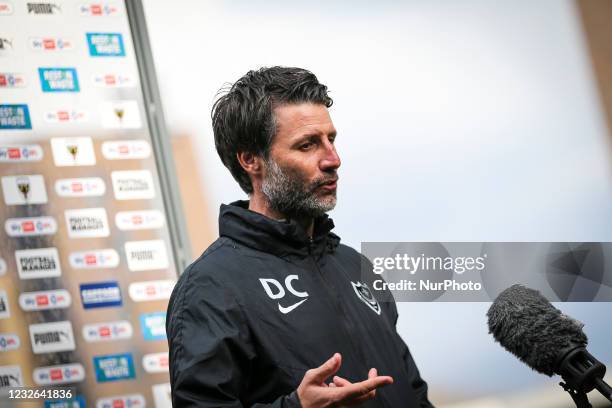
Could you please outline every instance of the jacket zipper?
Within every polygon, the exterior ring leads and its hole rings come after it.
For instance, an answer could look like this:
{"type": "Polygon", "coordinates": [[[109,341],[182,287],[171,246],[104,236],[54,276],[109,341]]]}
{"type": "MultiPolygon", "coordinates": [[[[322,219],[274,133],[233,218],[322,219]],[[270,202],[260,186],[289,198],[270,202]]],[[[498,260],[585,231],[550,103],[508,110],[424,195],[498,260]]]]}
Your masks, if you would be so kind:
{"type": "MultiPolygon", "coordinates": [[[[327,291],[332,296],[332,302],[338,313],[341,316],[342,320],[341,326],[345,334],[347,340],[356,356],[361,357],[361,364],[363,367],[365,360],[362,350],[352,341],[352,337],[346,325],[348,317],[339,303],[339,297],[335,292],[332,285],[326,279],[313,254],[314,242],[313,238],[309,237],[308,253],[327,291]]],[[[382,406],[386,406],[386,401],[383,399],[375,402],[382,403],[382,406]]],[[[365,367],[366,375],[369,367],[365,367]]]]}

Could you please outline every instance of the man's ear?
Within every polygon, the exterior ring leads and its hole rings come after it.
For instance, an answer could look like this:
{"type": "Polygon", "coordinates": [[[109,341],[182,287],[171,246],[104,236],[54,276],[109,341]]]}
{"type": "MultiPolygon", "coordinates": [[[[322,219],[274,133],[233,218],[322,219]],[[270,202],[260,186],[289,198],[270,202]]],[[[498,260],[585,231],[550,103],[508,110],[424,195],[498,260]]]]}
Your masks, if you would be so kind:
{"type": "Polygon", "coordinates": [[[263,162],[261,157],[254,154],[250,152],[237,152],[237,159],[241,166],[250,176],[255,177],[260,176],[262,172],[263,166],[263,162]]]}

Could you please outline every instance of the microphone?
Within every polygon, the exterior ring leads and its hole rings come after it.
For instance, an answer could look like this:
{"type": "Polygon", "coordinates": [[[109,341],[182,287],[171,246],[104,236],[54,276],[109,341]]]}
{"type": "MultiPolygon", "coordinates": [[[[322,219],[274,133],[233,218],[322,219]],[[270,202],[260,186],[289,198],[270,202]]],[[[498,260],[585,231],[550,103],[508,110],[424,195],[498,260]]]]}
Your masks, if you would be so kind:
{"type": "Polygon", "coordinates": [[[556,308],[538,291],[516,284],[500,293],[487,312],[489,332],[502,346],[534,370],[550,377],[554,374],[559,374],[566,383],[559,383],[572,397],[579,407],[591,407],[585,394],[596,389],[612,402],[612,388],[602,380],[607,368],[586,350],[588,340],[582,329],[584,324],[564,314],[556,308]]]}

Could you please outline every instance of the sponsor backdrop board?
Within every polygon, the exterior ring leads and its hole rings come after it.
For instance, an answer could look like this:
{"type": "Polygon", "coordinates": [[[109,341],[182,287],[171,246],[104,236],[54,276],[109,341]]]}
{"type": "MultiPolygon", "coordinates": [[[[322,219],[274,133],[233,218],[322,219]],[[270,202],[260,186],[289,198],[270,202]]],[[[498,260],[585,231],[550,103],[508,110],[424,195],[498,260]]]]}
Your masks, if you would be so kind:
{"type": "MultiPolygon", "coordinates": [[[[68,0],[45,2],[0,0],[0,222],[4,225],[0,230],[0,394],[15,386],[34,387],[70,387],[76,390],[74,401],[37,401],[38,406],[71,407],[163,407],[170,406],[165,310],[179,270],[185,266],[186,243],[183,225],[177,212],[176,188],[142,9],[140,2],[68,0]]],[[[3,399],[1,406],[24,404],[3,399]]]]}

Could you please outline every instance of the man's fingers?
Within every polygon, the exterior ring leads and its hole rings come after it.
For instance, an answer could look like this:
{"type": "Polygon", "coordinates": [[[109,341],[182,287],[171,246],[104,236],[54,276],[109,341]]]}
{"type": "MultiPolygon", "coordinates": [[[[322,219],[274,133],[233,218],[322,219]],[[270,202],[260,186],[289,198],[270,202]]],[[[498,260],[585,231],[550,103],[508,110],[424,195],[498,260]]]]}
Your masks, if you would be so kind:
{"type": "MultiPolygon", "coordinates": [[[[376,390],[373,390],[368,393],[364,395],[354,398],[348,401],[343,402],[343,406],[351,407],[356,406],[360,406],[364,402],[375,397],[376,393],[376,390]]],[[[348,386],[353,384],[349,381],[339,376],[333,376],[333,382],[329,383],[329,387],[343,387],[348,386]]],[[[368,374],[368,378],[372,378],[376,376],[376,369],[371,369],[368,374]]]]}
{"type": "Polygon", "coordinates": [[[378,376],[364,381],[339,387],[337,385],[333,391],[335,394],[335,400],[338,402],[343,402],[357,398],[362,397],[366,399],[373,398],[369,394],[378,388],[393,383],[392,377],[388,376],[378,376]]]}
{"type": "Polygon", "coordinates": [[[308,370],[305,374],[304,379],[311,383],[321,384],[330,376],[337,372],[340,367],[341,363],[341,356],[339,353],[335,353],[332,357],[320,366],[316,368],[308,370]]]}
{"type": "MultiPolygon", "coordinates": [[[[337,386],[344,386],[352,384],[351,382],[339,376],[334,376],[333,381],[336,385],[337,386]]],[[[375,368],[371,368],[368,373],[368,379],[374,378],[378,376],[377,369],[375,368]]]]}
{"type": "Polygon", "coordinates": [[[343,378],[338,376],[334,376],[333,380],[333,384],[335,384],[335,386],[340,387],[353,384],[351,382],[343,378]]]}

